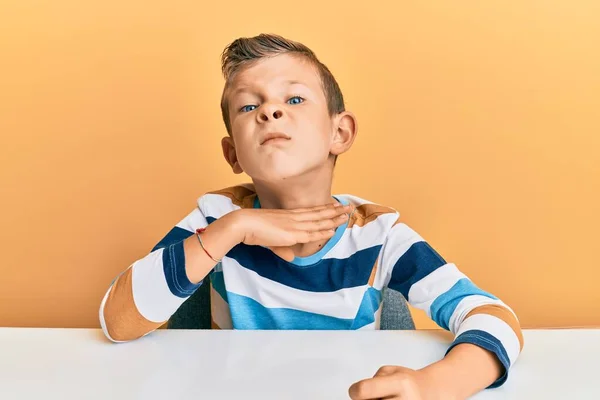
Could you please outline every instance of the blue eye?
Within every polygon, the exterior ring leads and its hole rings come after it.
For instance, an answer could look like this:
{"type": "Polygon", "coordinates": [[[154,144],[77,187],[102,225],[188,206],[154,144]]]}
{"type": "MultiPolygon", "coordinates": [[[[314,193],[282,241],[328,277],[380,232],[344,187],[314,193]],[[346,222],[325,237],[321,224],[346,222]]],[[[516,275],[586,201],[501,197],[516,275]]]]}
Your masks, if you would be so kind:
{"type": "Polygon", "coordinates": [[[305,100],[301,97],[299,96],[295,96],[291,98],[288,101],[289,104],[299,104],[303,102],[305,100]]]}
{"type": "Polygon", "coordinates": [[[256,107],[255,105],[246,105],[239,110],[243,112],[248,112],[253,110],[257,108],[256,107]]]}

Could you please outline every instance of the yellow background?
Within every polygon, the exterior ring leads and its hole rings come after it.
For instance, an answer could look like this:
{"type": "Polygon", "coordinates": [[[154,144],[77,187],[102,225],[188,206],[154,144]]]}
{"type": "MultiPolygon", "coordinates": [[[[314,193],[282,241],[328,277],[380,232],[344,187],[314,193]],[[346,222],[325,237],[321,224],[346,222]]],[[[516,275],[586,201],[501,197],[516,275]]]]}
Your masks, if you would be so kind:
{"type": "MultiPolygon", "coordinates": [[[[410,2],[260,1],[199,2],[195,1],[37,1],[13,0],[0,5],[0,131],[2,135],[0,165],[0,217],[1,231],[0,326],[99,327],[97,312],[103,294],[115,276],[137,258],[141,258],[176,223],[192,209],[201,193],[248,180],[232,174],[222,159],[219,141],[225,133],[218,106],[222,82],[218,58],[224,46],[237,37],[273,31],[309,45],[332,70],[346,95],[347,107],[358,115],[359,135],[352,150],[338,161],[334,187],[336,193],[351,193],[398,209],[412,227],[478,284],[514,306],[524,327],[600,326],[600,268],[598,261],[600,209],[600,9],[597,1],[561,2],[410,2]]],[[[414,313],[419,328],[432,326],[422,313],[414,313]]]]}

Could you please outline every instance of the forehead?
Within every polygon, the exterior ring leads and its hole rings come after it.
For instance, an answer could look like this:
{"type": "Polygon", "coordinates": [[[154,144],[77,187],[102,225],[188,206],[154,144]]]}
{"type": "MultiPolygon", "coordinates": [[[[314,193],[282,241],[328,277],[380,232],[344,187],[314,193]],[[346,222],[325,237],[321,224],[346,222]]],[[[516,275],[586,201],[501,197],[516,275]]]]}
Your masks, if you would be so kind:
{"type": "Polygon", "coordinates": [[[313,89],[320,88],[321,82],[318,72],[313,63],[304,57],[298,55],[282,54],[272,57],[261,59],[240,70],[236,75],[230,87],[234,92],[236,88],[243,87],[265,87],[282,83],[295,82],[303,84],[313,89]]]}

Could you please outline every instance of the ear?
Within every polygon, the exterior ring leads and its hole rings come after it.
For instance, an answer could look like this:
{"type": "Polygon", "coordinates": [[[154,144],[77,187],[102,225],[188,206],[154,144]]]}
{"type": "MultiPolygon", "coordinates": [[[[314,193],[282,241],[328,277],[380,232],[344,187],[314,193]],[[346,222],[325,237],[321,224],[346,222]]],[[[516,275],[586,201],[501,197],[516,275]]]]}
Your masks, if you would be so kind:
{"type": "Polygon", "coordinates": [[[336,116],[334,120],[334,133],[333,142],[330,151],[330,153],[337,156],[349,150],[355,140],[358,130],[356,118],[352,112],[344,111],[336,116]]]}
{"type": "Polygon", "coordinates": [[[223,154],[225,159],[229,164],[235,174],[239,174],[243,172],[243,170],[240,165],[237,158],[237,154],[235,149],[235,145],[232,137],[227,136],[223,138],[221,142],[223,154]]]}

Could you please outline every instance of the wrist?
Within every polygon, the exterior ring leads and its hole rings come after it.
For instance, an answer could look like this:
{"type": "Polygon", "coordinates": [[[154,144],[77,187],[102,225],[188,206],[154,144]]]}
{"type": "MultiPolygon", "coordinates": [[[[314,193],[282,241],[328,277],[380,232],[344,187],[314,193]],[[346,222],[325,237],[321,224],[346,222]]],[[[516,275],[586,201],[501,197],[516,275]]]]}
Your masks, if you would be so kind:
{"type": "Polygon", "coordinates": [[[484,389],[494,382],[499,376],[500,370],[497,359],[493,354],[475,345],[464,343],[456,346],[442,359],[418,371],[427,381],[438,396],[445,399],[465,399],[484,389]]]}
{"type": "Polygon", "coordinates": [[[440,399],[449,400],[456,400],[461,399],[459,389],[452,377],[451,371],[446,361],[444,359],[416,371],[420,383],[419,387],[424,388],[423,399],[426,400],[436,400],[440,399]]]}
{"type": "Polygon", "coordinates": [[[246,236],[246,230],[244,222],[245,221],[244,214],[244,209],[239,209],[241,210],[236,210],[225,215],[215,222],[222,222],[225,230],[227,231],[226,236],[230,239],[231,247],[233,247],[243,242],[246,236]]]}

